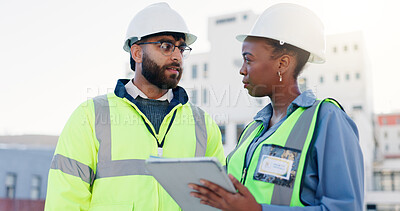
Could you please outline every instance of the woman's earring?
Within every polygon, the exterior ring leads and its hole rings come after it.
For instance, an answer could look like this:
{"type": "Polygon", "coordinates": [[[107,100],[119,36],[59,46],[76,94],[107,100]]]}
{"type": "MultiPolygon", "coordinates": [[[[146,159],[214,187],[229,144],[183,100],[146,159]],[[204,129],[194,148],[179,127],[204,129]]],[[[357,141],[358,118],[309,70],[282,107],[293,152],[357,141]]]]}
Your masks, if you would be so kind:
{"type": "Polygon", "coordinates": [[[280,72],[278,72],[279,80],[281,83],[282,81],[282,76],[280,72]]]}

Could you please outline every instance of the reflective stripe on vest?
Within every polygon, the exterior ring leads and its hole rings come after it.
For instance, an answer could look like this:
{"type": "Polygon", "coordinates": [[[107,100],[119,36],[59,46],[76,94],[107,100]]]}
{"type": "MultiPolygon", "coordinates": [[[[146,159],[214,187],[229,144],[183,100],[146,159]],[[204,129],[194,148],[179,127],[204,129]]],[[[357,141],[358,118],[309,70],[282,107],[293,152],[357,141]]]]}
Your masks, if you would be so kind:
{"type": "MultiPolygon", "coordinates": [[[[109,105],[107,95],[101,95],[93,99],[95,111],[95,125],[96,137],[99,141],[99,151],[97,168],[96,179],[100,178],[131,175],[149,175],[145,167],[145,160],[143,159],[111,160],[111,126],[109,105]]],[[[196,149],[195,156],[200,157],[205,156],[207,145],[207,131],[205,121],[204,111],[197,107],[191,105],[195,125],[196,143],[196,149]]]]}
{"type": "Polygon", "coordinates": [[[59,154],[55,154],[53,158],[50,169],[53,169],[60,170],[64,173],[78,177],[79,177],[85,182],[91,185],[93,181],[95,176],[93,170],[88,166],[80,162],[70,158],[64,156],[59,154]]]}
{"type": "Polygon", "coordinates": [[[98,156],[98,161],[99,163],[111,161],[111,127],[110,112],[108,100],[107,95],[102,95],[94,98],[93,99],[95,114],[95,127],[96,137],[99,142],[99,149],[98,154],[102,156],[98,156]]]}
{"type": "Polygon", "coordinates": [[[111,161],[111,127],[110,112],[108,100],[107,95],[101,95],[93,98],[94,107],[95,111],[95,129],[96,137],[99,142],[99,147],[97,168],[96,179],[100,178],[121,176],[132,175],[149,175],[146,169],[144,164],[146,160],[140,159],[119,160],[111,161]]]}
{"type": "Polygon", "coordinates": [[[201,109],[197,107],[190,104],[193,116],[195,123],[196,144],[195,158],[196,157],[204,157],[206,153],[207,145],[207,132],[205,120],[204,111],[201,109]]]}
{"type": "Polygon", "coordinates": [[[239,142],[235,148],[227,157],[227,163],[228,163],[231,157],[236,151],[243,143],[251,134],[253,131],[261,125],[262,125],[262,121],[256,121],[252,123],[251,124],[247,129],[246,128],[244,133],[238,140],[241,142],[239,142]],[[244,141],[242,141],[239,140],[243,140],[244,141]]]}
{"type": "MultiPolygon", "coordinates": [[[[315,111],[320,101],[318,99],[313,105],[313,106],[305,110],[299,118],[292,129],[286,142],[284,147],[302,151],[305,142],[310,128],[315,111]]],[[[291,200],[292,198],[293,188],[290,188],[279,185],[275,185],[274,188],[271,200],[271,204],[278,205],[290,206],[291,200]]]]}

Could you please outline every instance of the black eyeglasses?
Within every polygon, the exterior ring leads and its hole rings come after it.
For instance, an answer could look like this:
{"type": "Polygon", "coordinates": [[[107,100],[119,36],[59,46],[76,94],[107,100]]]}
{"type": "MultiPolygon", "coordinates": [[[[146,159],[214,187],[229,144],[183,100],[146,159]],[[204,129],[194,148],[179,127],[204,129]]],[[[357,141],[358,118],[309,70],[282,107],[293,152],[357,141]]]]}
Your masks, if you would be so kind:
{"type": "Polygon", "coordinates": [[[178,48],[183,58],[187,58],[189,55],[192,49],[188,46],[184,45],[179,46],[175,46],[175,45],[169,42],[163,41],[159,41],[157,42],[149,42],[137,43],[137,45],[150,44],[161,44],[160,47],[161,52],[163,55],[168,56],[172,55],[172,54],[176,47],[178,48]]]}

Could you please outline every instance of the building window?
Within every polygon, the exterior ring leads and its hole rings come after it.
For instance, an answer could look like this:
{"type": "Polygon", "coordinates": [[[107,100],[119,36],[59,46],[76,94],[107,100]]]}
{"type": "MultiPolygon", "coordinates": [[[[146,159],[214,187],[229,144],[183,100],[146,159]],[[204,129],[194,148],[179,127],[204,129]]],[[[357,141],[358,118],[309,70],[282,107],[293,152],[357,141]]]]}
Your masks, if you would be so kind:
{"type": "Polygon", "coordinates": [[[339,74],[335,75],[335,81],[337,81],[338,83],[339,79],[339,75],[337,75],[339,74]]]}
{"type": "Polygon", "coordinates": [[[361,111],[362,109],[362,105],[354,105],[353,108],[353,110],[361,111]]]}
{"type": "Polygon", "coordinates": [[[16,183],[17,175],[14,173],[7,173],[5,182],[6,194],[6,198],[15,198],[16,187],[16,183]]]}
{"type": "Polygon", "coordinates": [[[245,125],[243,124],[237,124],[236,127],[236,134],[237,135],[236,138],[238,143],[240,136],[242,133],[245,127],[245,125]]]}
{"type": "Polygon", "coordinates": [[[347,51],[348,49],[347,45],[345,45],[343,49],[345,50],[343,51],[347,51]]]}
{"type": "Polygon", "coordinates": [[[392,191],[400,191],[400,172],[393,172],[393,188],[394,190],[392,191]]]}
{"type": "Polygon", "coordinates": [[[243,20],[247,20],[248,16],[246,14],[244,15],[243,16],[243,20]]]}
{"type": "Polygon", "coordinates": [[[299,81],[299,87],[301,91],[302,92],[306,90],[307,88],[307,79],[305,78],[300,78],[299,81]]]}
{"type": "Polygon", "coordinates": [[[191,95],[191,101],[193,104],[197,104],[197,90],[192,90],[191,95]]]}
{"type": "Polygon", "coordinates": [[[35,175],[32,177],[31,186],[31,199],[34,200],[38,200],[40,197],[41,178],[39,175],[35,175]]]}
{"type": "Polygon", "coordinates": [[[345,77],[348,82],[350,79],[350,75],[348,74],[346,74],[345,77]]]}
{"type": "Polygon", "coordinates": [[[398,171],[382,171],[380,172],[374,172],[374,190],[379,191],[400,191],[400,172],[398,171]]]}
{"type": "Polygon", "coordinates": [[[204,63],[204,67],[203,72],[204,73],[203,76],[204,78],[208,78],[208,64],[206,63],[204,63]]]}
{"type": "Polygon", "coordinates": [[[225,144],[226,139],[225,135],[226,137],[225,130],[225,125],[219,125],[219,128],[221,132],[221,136],[222,144],[225,144]]]}
{"type": "Polygon", "coordinates": [[[375,204],[366,204],[366,211],[376,211],[378,206],[375,204]]]}
{"type": "Polygon", "coordinates": [[[373,181],[374,181],[373,186],[374,184],[374,190],[379,191],[383,190],[382,189],[382,187],[381,180],[382,176],[381,172],[374,172],[374,176],[373,181]]]}
{"type": "Polygon", "coordinates": [[[355,77],[357,78],[355,79],[360,79],[360,73],[356,73],[355,77]]]}
{"type": "Polygon", "coordinates": [[[383,171],[381,172],[374,172],[374,189],[378,191],[400,191],[400,172],[396,171],[383,171]]]}
{"type": "Polygon", "coordinates": [[[382,118],[382,124],[385,125],[387,124],[387,122],[386,118],[382,118]]]}
{"type": "Polygon", "coordinates": [[[324,81],[324,77],[322,76],[320,76],[320,83],[322,84],[324,81]]]}
{"type": "Polygon", "coordinates": [[[382,172],[382,179],[381,177],[382,189],[384,191],[391,191],[393,187],[392,186],[392,177],[391,172],[382,172]]]}
{"type": "Polygon", "coordinates": [[[208,102],[208,90],[207,89],[203,89],[203,104],[207,104],[208,102]]]}
{"type": "Polygon", "coordinates": [[[397,117],[396,120],[396,124],[400,124],[400,117],[397,117]]]}
{"type": "Polygon", "coordinates": [[[388,152],[389,150],[389,145],[387,143],[385,146],[385,151],[388,152]]]}
{"type": "Polygon", "coordinates": [[[236,17],[232,17],[228,18],[220,19],[216,20],[216,24],[222,24],[231,22],[235,22],[236,21],[236,17]]]}
{"type": "Polygon", "coordinates": [[[192,65],[192,78],[195,79],[197,78],[197,65],[192,65]]]}
{"type": "Polygon", "coordinates": [[[337,51],[337,47],[333,47],[333,52],[336,53],[337,51]]]}
{"type": "Polygon", "coordinates": [[[356,50],[358,50],[358,45],[356,43],[354,46],[354,50],[358,51],[356,50]]]}
{"type": "Polygon", "coordinates": [[[388,137],[388,135],[386,131],[384,133],[384,138],[387,139],[388,137]]]}

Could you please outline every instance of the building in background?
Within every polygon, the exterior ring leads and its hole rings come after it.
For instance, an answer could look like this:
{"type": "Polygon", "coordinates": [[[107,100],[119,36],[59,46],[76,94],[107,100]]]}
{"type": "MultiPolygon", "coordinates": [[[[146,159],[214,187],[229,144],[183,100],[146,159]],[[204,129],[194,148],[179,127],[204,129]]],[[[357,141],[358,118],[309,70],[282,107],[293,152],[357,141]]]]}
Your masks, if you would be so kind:
{"type": "Polygon", "coordinates": [[[46,195],[48,173],[58,137],[56,136],[32,135],[27,135],[23,136],[0,136],[0,211],[11,211],[15,210],[22,211],[40,211],[44,209],[44,202],[46,195]]]}
{"type": "Polygon", "coordinates": [[[400,113],[392,113],[388,114],[380,114],[376,115],[376,135],[378,140],[380,140],[379,150],[379,154],[385,159],[396,159],[400,158],[400,113]]]}
{"type": "Polygon", "coordinates": [[[208,38],[211,48],[209,52],[200,54],[192,54],[184,64],[184,72],[180,85],[184,87],[188,92],[190,101],[207,111],[218,124],[222,132],[222,136],[226,153],[232,151],[236,145],[237,140],[245,126],[252,120],[253,116],[270,101],[266,98],[255,98],[251,97],[241,83],[242,77],[239,73],[240,68],[242,64],[241,43],[236,40],[235,35],[240,34],[248,33],[257,17],[251,10],[208,18],[208,38]]]}
{"type": "Polygon", "coordinates": [[[373,165],[373,179],[372,183],[373,187],[372,191],[367,194],[367,200],[372,204],[377,204],[378,210],[400,210],[400,113],[392,113],[388,114],[378,114],[375,118],[375,135],[377,140],[378,140],[375,151],[376,156],[373,165]]]}

